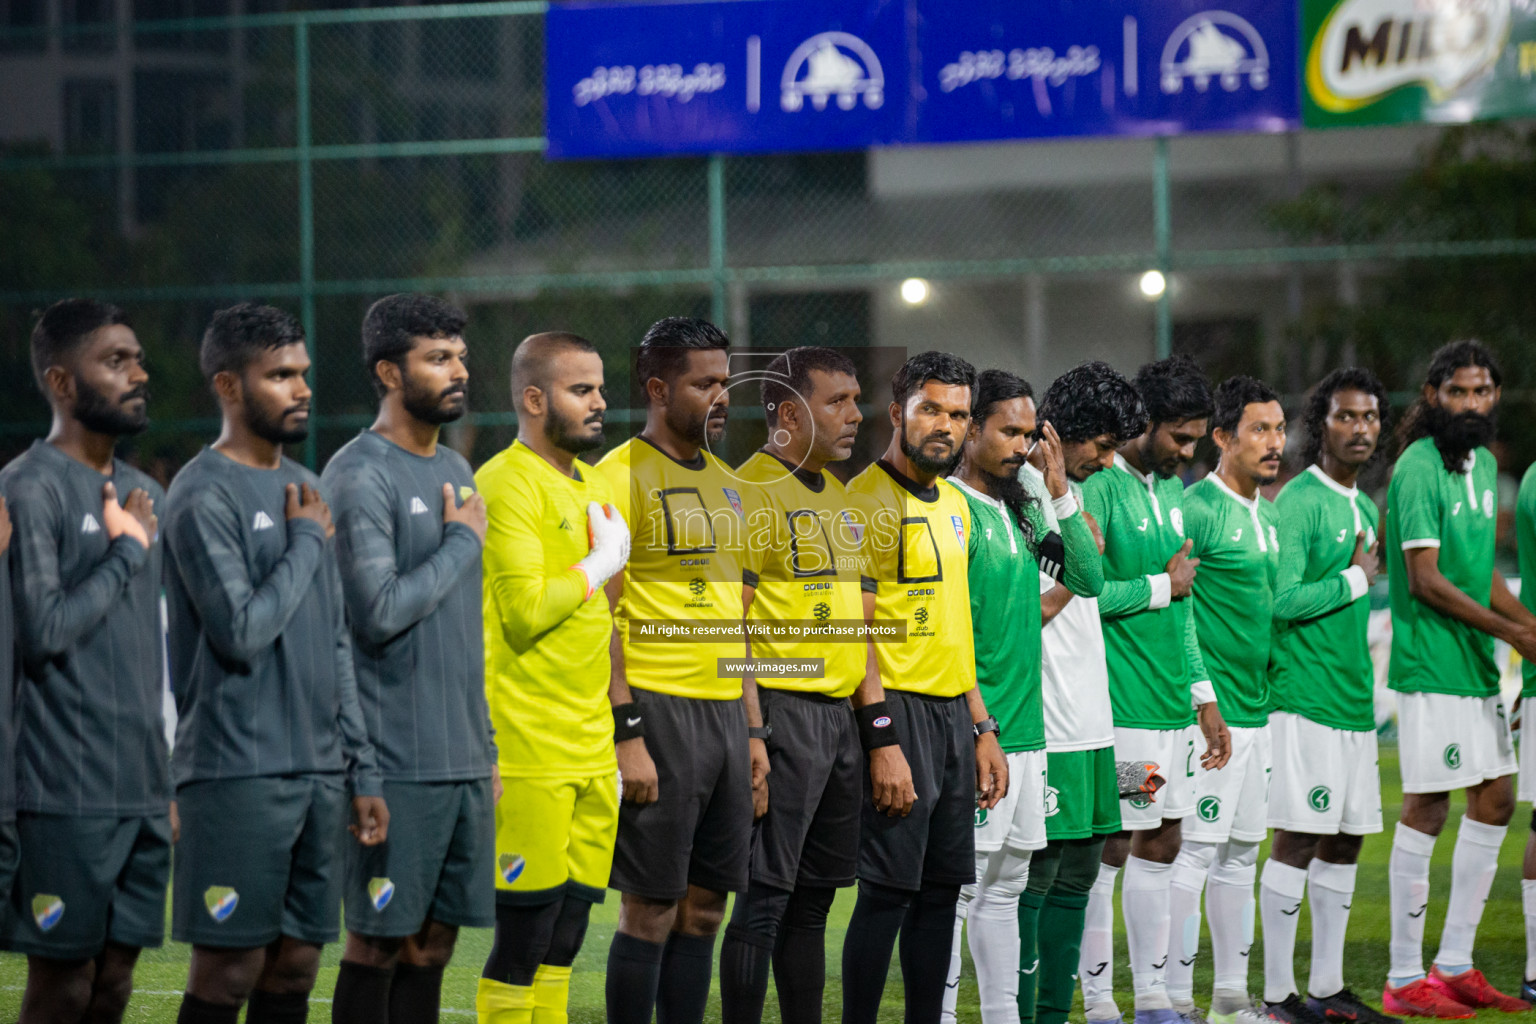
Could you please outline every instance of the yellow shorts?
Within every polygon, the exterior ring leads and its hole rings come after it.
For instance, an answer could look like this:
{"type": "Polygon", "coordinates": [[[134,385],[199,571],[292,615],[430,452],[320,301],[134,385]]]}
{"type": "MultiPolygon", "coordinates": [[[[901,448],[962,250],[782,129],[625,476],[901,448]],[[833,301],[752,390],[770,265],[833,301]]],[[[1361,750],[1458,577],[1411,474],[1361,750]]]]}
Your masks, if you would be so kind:
{"type": "Polygon", "coordinates": [[[599,902],[608,885],[618,821],[620,796],[617,772],[584,778],[520,778],[503,776],[504,793],[496,811],[496,887],[499,898],[526,896],[535,903],[562,889],[578,889],[599,902]]]}

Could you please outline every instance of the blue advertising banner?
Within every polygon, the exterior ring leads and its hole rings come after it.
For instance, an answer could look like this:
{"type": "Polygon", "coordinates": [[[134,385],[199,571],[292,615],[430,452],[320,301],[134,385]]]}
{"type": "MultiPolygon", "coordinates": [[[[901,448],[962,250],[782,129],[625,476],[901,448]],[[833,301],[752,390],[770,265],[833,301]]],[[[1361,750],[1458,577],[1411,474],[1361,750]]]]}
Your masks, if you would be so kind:
{"type": "Polygon", "coordinates": [[[571,3],[552,5],[546,17],[546,93],[548,156],[566,158],[699,153],[859,149],[881,145],[1081,135],[1169,134],[1196,131],[1282,131],[1299,127],[1296,0],[1030,0],[976,0],[963,4],[934,0],[718,0],[659,4],[571,3]]]}
{"type": "Polygon", "coordinates": [[[912,72],[907,45],[910,0],[729,0],[722,2],[655,4],[572,3],[551,5],[546,18],[546,109],[549,157],[852,149],[897,142],[910,135],[912,72]]]}

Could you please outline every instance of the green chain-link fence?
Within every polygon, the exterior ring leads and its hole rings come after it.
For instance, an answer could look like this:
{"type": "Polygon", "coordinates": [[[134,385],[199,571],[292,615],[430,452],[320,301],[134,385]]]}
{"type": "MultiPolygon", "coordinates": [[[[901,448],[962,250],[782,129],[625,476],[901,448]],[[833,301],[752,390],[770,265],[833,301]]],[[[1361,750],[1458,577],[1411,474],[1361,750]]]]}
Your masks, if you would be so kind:
{"type": "Polygon", "coordinates": [[[357,325],[371,300],[396,289],[443,293],[472,311],[473,412],[454,439],[480,459],[511,440],[505,372],[513,342],[531,331],[559,328],[589,335],[608,353],[613,394],[627,395],[627,348],[659,315],[708,315],[757,348],[808,343],[947,348],[1042,379],[1086,357],[1105,356],[1128,370],[1157,351],[1190,349],[1215,373],[1262,372],[1293,395],[1340,360],[1370,361],[1397,390],[1409,388],[1426,347],[1452,333],[1481,332],[1512,362],[1509,416],[1529,414],[1536,315],[1526,287],[1536,260],[1534,144],[1511,130],[1452,137],[1436,161],[1433,136],[1394,131],[1027,144],[869,153],[558,163],[542,159],[542,3],[522,2],[291,12],[228,8],[229,0],[0,0],[0,289],[0,459],[24,445],[46,417],[27,365],[27,335],[36,310],[63,295],[94,294],[127,306],[152,359],[155,427],[138,445],[141,462],[167,472],[215,433],[214,406],[196,371],[196,343],[211,310],[243,298],[267,299],[301,315],[316,353],[316,429],[304,456],[318,462],[372,417],[373,397],[358,357],[357,325]],[[1136,286],[1149,268],[1168,274],[1167,292],[1150,302],[1136,286]],[[903,303],[898,285],[911,276],[931,283],[928,303],[903,303]]]}

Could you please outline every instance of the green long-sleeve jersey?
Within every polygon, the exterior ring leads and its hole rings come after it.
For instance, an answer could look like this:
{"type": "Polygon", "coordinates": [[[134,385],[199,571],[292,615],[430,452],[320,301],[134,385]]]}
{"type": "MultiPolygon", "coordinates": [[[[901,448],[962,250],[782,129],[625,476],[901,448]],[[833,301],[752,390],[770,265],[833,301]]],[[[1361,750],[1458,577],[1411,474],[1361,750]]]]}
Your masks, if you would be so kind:
{"type": "Polygon", "coordinates": [[[1077,509],[1059,520],[1060,535],[1051,531],[1040,501],[1029,501],[1023,508],[1030,527],[1027,536],[1004,503],[951,478],[965,496],[972,512],[968,548],[972,626],[975,637],[977,680],[988,711],[998,720],[1000,744],[1005,753],[1046,748],[1041,685],[1042,645],[1040,572],[1059,577],[1073,593],[1090,597],[1098,595],[1103,581],[1097,544],[1077,509]]]}
{"type": "MultiPolygon", "coordinates": [[[[1518,565],[1520,576],[1520,599],[1524,607],[1536,614],[1536,463],[1526,471],[1519,488],[1516,512],[1516,536],[1518,548],[1518,565]]],[[[1525,660],[1522,667],[1523,679],[1522,695],[1526,698],[1536,697],[1536,662],[1525,660]]]]}
{"type": "Polygon", "coordinates": [[[1223,717],[1229,726],[1256,727],[1267,724],[1270,705],[1268,677],[1279,541],[1278,522],[1273,503],[1258,494],[1251,500],[1242,498],[1212,473],[1185,491],[1185,526],[1193,543],[1192,556],[1201,558],[1193,588],[1195,626],[1205,664],[1210,672],[1223,717]]]}
{"type": "Polygon", "coordinates": [[[1279,558],[1275,588],[1275,631],[1269,675],[1275,709],[1295,713],[1332,728],[1361,731],[1374,729],[1374,672],[1367,639],[1369,605],[1365,572],[1350,564],[1359,534],[1364,534],[1367,546],[1375,545],[1379,514],[1373,501],[1355,488],[1345,488],[1314,465],[1285,485],[1274,504],[1279,520],[1279,558]]]}
{"type": "Polygon", "coordinates": [[[1185,542],[1184,507],[1185,488],[1179,478],[1141,474],[1118,454],[1112,467],[1089,477],[1082,485],[1086,508],[1096,521],[1105,540],[1103,563],[1105,582],[1098,602],[1104,631],[1114,721],[1117,726],[1147,729],[1179,729],[1195,721],[1190,689],[1209,680],[1200,650],[1189,600],[1171,600],[1166,564],[1185,542]]]}

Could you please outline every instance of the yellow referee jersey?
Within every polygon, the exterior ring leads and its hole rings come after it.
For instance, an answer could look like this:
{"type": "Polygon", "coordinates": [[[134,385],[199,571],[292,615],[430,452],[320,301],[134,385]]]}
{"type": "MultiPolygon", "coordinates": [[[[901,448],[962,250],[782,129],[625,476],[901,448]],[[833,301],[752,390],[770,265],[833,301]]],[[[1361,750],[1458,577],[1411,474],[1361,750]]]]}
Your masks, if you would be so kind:
{"type": "Polygon", "coordinates": [[[618,504],[606,476],[577,461],[578,480],[563,475],[520,441],[485,462],[474,478],[488,506],[488,527],[484,553],[484,619],[487,697],[503,775],[514,777],[589,777],[616,770],[609,696],[611,617],[607,596],[600,590],[587,600],[585,575],[571,567],[590,552],[587,503],[618,504]]]}
{"type": "Polygon", "coordinates": [[[862,523],[864,560],[868,576],[863,586],[876,594],[875,620],[906,620],[906,641],[875,644],[883,687],[935,697],[952,697],[969,691],[976,681],[968,580],[967,538],[970,527],[969,505],[958,488],[943,479],[923,489],[881,459],[854,478],[848,485],[849,501],[862,523]]]}
{"type": "Polygon", "coordinates": [[[632,547],[615,621],[621,637],[628,684],[647,690],[690,698],[725,700],[741,697],[741,678],[720,678],[718,658],[742,659],[746,649],[739,630],[742,619],[742,551],[751,497],[749,487],[714,455],[703,451],[690,463],[679,462],[642,437],[636,437],[609,452],[597,466],[606,474],[632,535],[632,547]],[[734,626],[736,634],[718,642],[667,638],[666,625],[675,623],[696,630],[717,624],[722,636],[734,626]]]}
{"type": "MultiPolygon", "coordinates": [[[[756,485],[756,497],[767,514],[753,516],[745,557],[749,582],[755,578],[755,596],[747,618],[767,628],[808,627],[820,622],[839,622],[844,628],[862,621],[861,562],[860,544],[843,484],[825,470],[814,475],[795,468],[768,453],[759,450],[737,469],[738,475],[756,485]]],[[[781,678],[759,673],[758,686],[844,697],[854,691],[864,674],[867,647],[863,639],[770,638],[758,633],[752,643],[753,658],[823,658],[825,675],[818,679],[781,678]]]]}

